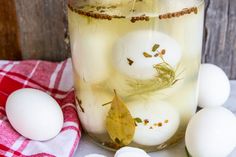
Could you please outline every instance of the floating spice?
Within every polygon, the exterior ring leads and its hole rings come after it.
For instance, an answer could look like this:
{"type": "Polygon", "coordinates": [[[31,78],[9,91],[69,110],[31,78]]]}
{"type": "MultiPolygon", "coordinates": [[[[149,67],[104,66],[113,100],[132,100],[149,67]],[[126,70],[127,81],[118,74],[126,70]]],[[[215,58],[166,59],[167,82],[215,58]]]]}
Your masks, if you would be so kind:
{"type": "Polygon", "coordinates": [[[170,120],[165,120],[164,123],[168,123],[169,121],[170,120]]]}
{"type": "Polygon", "coordinates": [[[131,67],[132,65],[134,62],[134,61],[129,58],[127,58],[128,63],[131,67]]]}
{"type": "Polygon", "coordinates": [[[147,125],[149,122],[149,120],[147,119],[144,120],[144,125],[147,125]]]}
{"type": "Polygon", "coordinates": [[[120,146],[124,146],[130,144],[132,141],[134,135],[135,129],[135,121],[132,117],[128,109],[121,99],[122,98],[119,98],[116,92],[117,91],[114,91],[115,95],[111,105],[110,112],[109,110],[108,115],[106,119],[106,129],[109,135],[113,142],[120,146]]]}
{"type": "MultiPolygon", "coordinates": [[[[115,5],[109,6],[99,6],[87,5],[75,7],[73,7],[73,4],[68,4],[68,8],[72,11],[78,13],[78,14],[94,18],[99,19],[111,20],[113,18],[126,18],[126,16],[122,15],[112,15],[106,14],[106,10],[107,11],[110,9],[118,9],[119,6],[113,6],[115,5]],[[95,12],[90,12],[91,10],[91,9],[95,12]]],[[[190,8],[185,8],[180,11],[168,13],[160,15],[159,16],[159,20],[166,19],[174,18],[189,14],[193,13],[196,14],[198,13],[198,8],[196,7],[192,7],[190,8]]],[[[137,21],[149,21],[150,19],[150,17],[145,15],[140,15],[142,16],[135,16],[131,17],[130,21],[133,23],[134,23],[137,21]]],[[[133,5],[130,11],[131,12],[136,12],[135,5],[137,2],[142,2],[142,0],[134,0],[133,5]]]]}
{"type": "Polygon", "coordinates": [[[161,46],[158,44],[154,44],[152,48],[152,52],[154,52],[161,46]]]}
{"type": "Polygon", "coordinates": [[[166,51],[165,49],[162,49],[160,53],[163,55],[165,55],[166,51]]]}
{"type": "Polygon", "coordinates": [[[156,57],[160,56],[159,55],[159,53],[157,53],[153,56],[156,57]]]}
{"type": "Polygon", "coordinates": [[[136,118],[134,119],[136,123],[142,123],[143,122],[141,118],[136,118]]]}
{"type": "Polygon", "coordinates": [[[143,56],[147,58],[151,58],[153,56],[147,53],[148,52],[143,52],[143,56]]]}
{"type": "Polygon", "coordinates": [[[193,7],[189,8],[184,8],[183,10],[176,12],[168,13],[160,15],[159,16],[160,21],[161,20],[163,19],[167,19],[183,16],[184,15],[193,13],[196,14],[198,13],[198,8],[196,7],[193,7]]]}
{"type": "Polygon", "coordinates": [[[160,122],[156,125],[158,125],[158,127],[162,127],[162,123],[160,122]]]}

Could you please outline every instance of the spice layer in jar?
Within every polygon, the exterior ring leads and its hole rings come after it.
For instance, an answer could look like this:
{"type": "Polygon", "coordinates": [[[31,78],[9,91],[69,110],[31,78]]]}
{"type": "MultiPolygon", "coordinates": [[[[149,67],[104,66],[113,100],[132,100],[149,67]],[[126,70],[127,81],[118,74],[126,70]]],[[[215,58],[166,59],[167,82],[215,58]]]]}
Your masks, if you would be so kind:
{"type": "Polygon", "coordinates": [[[68,4],[69,29],[73,64],[76,95],[76,104],[80,120],[84,129],[91,138],[97,143],[106,148],[115,150],[123,146],[135,146],[150,151],[160,150],[178,142],[184,135],[187,124],[192,115],[196,112],[197,104],[197,90],[198,74],[201,57],[204,10],[204,2],[200,0],[160,0],[76,0],[70,0],[68,4]]]}

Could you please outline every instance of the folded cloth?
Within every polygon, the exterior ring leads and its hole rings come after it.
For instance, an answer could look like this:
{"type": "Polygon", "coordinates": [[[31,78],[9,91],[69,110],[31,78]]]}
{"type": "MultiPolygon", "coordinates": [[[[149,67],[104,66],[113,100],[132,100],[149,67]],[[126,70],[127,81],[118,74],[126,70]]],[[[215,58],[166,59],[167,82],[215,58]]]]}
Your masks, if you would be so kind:
{"type": "Polygon", "coordinates": [[[73,156],[81,136],[81,132],[77,115],[74,99],[73,82],[71,60],[69,59],[65,61],[60,63],[55,63],[43,61],[0,61],[0,156],[8,156],[6,157],[14,156],[12,157],[20,156],[49,157],[47,156],[68,157],[73,156]],[[7,98],[10,94],[16,90],[22,88],[33,88],[41,90],[46,92],[56,99],[60,105],[64,115],[64,123],[63,128],[59,134],[54,138],[45,142],[35,141],[27,139],[16,132],[11,126],[7,119],[6,114],[4,109],[7,98]]]}

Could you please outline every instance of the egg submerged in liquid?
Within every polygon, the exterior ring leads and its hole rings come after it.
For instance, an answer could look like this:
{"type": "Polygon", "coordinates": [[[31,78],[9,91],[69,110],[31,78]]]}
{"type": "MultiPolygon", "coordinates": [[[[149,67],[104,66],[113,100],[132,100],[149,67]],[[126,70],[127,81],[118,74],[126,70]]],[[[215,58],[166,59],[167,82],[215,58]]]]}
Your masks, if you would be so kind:
{"type": "Polygon", "coordinates": [[[82,83],[80,85],[80,91],[77,95],[76,97],[77,101],[77,109],[79,113],[79,117],[82,124],[86,131],[90,133],[102,134],[106,132],[105,125],[107,115],[111,105],[107,105],[103,106],[103,104],[104,104],[111,101],[114,95],[100,89],[93,89],[92,87],[85,83],[86,84],[82,83]]]}
{"type": "Polygon", "coordinates": [[[136,119],[138,118],[138,119],[142,121],[142,122],[137,123],[133,140],[135,143],[148,146],[152,146],[161,144],[165,142],[171,138],[176,132],[179,126],[180,121],[180,117],[178,112],[168,103],[163,101],[155,100],[138,100],[128,103],[129,112],[130,111],[132,116],[136,119]]]}
{"type": "Polygon", "coordinates": [[[130,77],[135,79],[142,80],[154,79],[158,74],[157,70],[153,67],[156,65],[164,62],[164,61],[174,68],[176,67],[180,60],[182,55],[180,47],[176,41],[169,36],[163,33],[155,31],[139,30],[141,31],[135,31],[130,33],[126,35],[117,42],[113,49],[113,61],[115,68],[123,74],[130,77]]]}

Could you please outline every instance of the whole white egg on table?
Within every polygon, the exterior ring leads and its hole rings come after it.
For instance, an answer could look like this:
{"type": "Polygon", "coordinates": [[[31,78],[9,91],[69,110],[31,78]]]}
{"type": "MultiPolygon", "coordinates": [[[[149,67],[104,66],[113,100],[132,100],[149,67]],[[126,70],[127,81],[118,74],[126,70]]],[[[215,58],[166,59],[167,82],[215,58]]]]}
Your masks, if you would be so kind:
{"type": "Polygon", "coordinates": [[[46,93],[35,89],[26,88],[15,91],[8,98],[6,104],[6,111],[7,117],[14,129],[18,132],[25,137],[30,139],[35,140],[43,141],[48,140],[54,137],[59,133],[62,128],[63,124],[63,114],[59,105],[53,98],[46,93]]]}
{"type": "Polygon", "coordinates": [[[174,68],[176,67],[179,62],[181,58],[182,54],[180,47],[174,39],[167,35],[163,33],[155,31],[140,30],[136,31],[130,33],[119,39],[114,47],[113,54],[113,59],[115,68],[120,72],[132,78],[140,80],[146,80],[155,78],[158,74],[157,70],[153,67],[156,65],[163,62],[162,58],[154,55],[159,51],[165,50],[165,54],[163,56],[164,61],[174,68]],[[156,48],[154,47],[156,44],[156,48]],[[151,50],[155,49],[155,51],[151,50]]]}
{"type": "Polygon", "coordinates": [[[226,157],[232,152],[236,145],[236,120],[235,116],[232,112],[225,108],[221,107],[212,107],[210,108],[205,108],[197,113],[191,120],[188,125],[185,138],[186,146],[188,150],[193,157],[226,157]]]}
{"type": "Polygon", "coordinates": [[[124,147],[120,149],[116,152],[114,157],[151,157],[143,150],[138,148],[132,147],[124,147]]]}
{"type": "Polygon", "coordinates": [[[224,104],[227,100],[229,98],[230,92],[230,84],[229,80],[227,76],[223,70],[217,66],[212,64],[203,64],[200,66],[199,83],[199,93],[198,102],[200,107],[209,107],[220,106],[224,104]]]}

